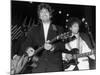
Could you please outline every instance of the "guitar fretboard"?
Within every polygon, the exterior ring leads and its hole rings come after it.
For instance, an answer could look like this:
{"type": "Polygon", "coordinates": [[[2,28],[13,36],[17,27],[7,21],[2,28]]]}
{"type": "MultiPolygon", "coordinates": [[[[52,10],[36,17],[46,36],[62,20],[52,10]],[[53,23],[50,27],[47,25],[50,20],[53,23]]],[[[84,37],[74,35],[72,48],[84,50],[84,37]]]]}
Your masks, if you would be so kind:
{"type": "Polygon", "coordinates": [[[88,53],[76,54],[77,59],[78,58],[88,56],[94,54],[94,52],[86,52],[88,53]]]}

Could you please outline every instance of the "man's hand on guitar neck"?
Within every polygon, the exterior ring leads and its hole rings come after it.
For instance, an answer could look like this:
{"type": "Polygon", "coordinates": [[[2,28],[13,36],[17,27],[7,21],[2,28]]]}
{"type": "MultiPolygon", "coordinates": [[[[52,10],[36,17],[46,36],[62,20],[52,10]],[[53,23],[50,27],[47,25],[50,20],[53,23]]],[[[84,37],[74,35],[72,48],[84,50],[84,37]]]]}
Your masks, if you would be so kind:
{"type": "Polygon", "coordinates": [[[66,53],[62,53],[63,60],[68,61],[72,60],[73,58],[71,54],[66,53]]]}
{"type": "Polygon", "coordinates": [[[89,56],[91,59],[95,60],[96,58],[96,51],[95,50],[97,49],[92,49],[91,51],[93,54],[89,56]]]}
{"type": "Polygon", "coordinates": [[[26,51],[26,52],[28,55],[28,57],[30,57],[34,55],[35,51],[32,47],[28,47],[26,51]]]}

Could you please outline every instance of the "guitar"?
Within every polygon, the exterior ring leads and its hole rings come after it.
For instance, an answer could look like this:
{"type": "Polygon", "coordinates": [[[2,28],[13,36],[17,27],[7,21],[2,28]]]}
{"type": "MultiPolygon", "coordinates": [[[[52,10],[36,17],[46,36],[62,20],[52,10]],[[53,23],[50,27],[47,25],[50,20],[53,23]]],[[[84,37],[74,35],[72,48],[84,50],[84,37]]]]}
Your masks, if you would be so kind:
{"type": "MultiPolygon", "coordinates": [[[[76,48],[74,48],[74,50],[68,52],[71,53],[72,53],[72,59],[70,60],[65,61],[67,60],[65,59],[63,59],[63,62],[64,68],[67,68],[71,65],[76,65],[82,61],[83,60],[79,60],[79,58],[84,57],[89,57],[87,56],[95,54],[95,51],[93,50],[90,51],[92,52],[83,53],[79,54],[79,50],[76,48]],[[74,52],[73,53],[73,51],[74,51],[74,52]]],[[[67,56],[67,53],[66,54],[67,56]]]]}
{"type": "MultiPolygon", "coordinates": [[[[22,61],[20,61],[20,65],[23,65],[23,66],[19,66],[19,67],[17,67],[17,70],[19,70],[18,68],[20,68],[20,71],[17,71],[16,73],[25,73],[26,72],[26,73],[29,72],[29,73],[32,72],[33,69],[35,69],[38,66],[39,57],[37,56],[39,52],[41,52],[42,50],[44,50],[44,45],[42,45],[42,46],[35,50],[34,55],[29,58],[29,59],[27,58],[27,61],[26,61],[23,64],[24,58],[22,59],[22,61]],[[29,59],[31,59],[29,60],[29,59]],[[21,68],[20,67],[21,67],[21,68]],[[26,71],[27,71],[27,72],[26,71]]],[[[57,41],[57,40],[64,40],[64,39],[67,39],[70,35],[69,33],[64,33],[57,36],[52,39],[52,40],[51,39],[49,43],[51,44],[57,41]]],[[[28,57],[26,54],[27,53],[23,54],[24,57],[28,57]]]]}

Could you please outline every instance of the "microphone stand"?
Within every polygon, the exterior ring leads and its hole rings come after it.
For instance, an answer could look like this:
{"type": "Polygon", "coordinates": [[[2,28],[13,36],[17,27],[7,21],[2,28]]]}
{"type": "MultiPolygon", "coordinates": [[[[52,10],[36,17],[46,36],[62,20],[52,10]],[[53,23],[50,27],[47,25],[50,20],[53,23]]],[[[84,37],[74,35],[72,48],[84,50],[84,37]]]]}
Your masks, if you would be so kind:
{"type": "Polygon", "coordinates": [[[93,39],[93,36],[89,28],[89,25],[88,24],[84,24],[87,25],[87,31],[92,44],[92,45],[95,50],[96,45],[93,39]]]}

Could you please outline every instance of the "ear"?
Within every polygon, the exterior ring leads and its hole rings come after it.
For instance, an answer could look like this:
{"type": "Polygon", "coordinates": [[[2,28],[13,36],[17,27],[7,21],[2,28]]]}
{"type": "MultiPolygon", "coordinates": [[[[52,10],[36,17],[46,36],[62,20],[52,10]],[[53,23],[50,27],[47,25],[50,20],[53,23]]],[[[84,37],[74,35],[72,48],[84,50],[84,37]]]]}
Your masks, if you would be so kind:
{"type": "Polygon", "coordinates": [[[50,14],[50,18],[52,18],[52,16],[50,14]]]}

